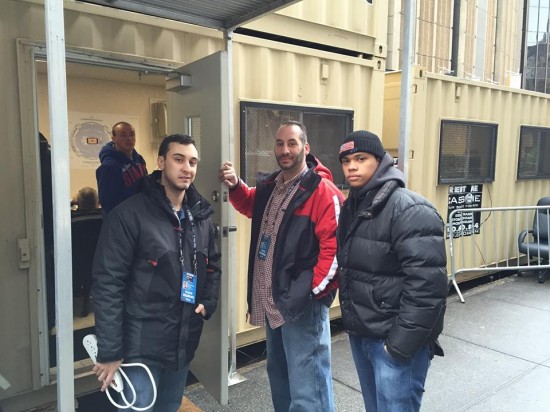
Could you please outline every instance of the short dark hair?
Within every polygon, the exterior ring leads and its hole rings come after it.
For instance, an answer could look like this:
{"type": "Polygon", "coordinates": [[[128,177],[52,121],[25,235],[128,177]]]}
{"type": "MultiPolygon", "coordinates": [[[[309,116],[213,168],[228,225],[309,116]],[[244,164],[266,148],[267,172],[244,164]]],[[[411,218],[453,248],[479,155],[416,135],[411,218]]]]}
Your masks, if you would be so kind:
{"type": "Polygon", "coordinates": [[[307,143],[307,131],[305,126],[302,122],[296,121],[288,121],[281,124],[280,124],[279,128],[285,126],[297,126],[301,129],[300,138],[303,144],[307,143]]]}
{"type": "Polygon", "coordinates": [[[125,125],[129,126],[133,129],[135,128],[129,123],[124,121],[120,121],[113,125],[112,130],[112,136],[115,136],[115,130],[117,126],[121,125],[125,125]]]}
{"type": "Polygon", "coordinates": [[[79,209],[86,210],[91,210],[97,208],[99,203],[98,195],[97,191],[93,188],[89,187],[85,187],[80,189],[77,195],[77,204],[79,209]]]}
{"type": "Polygon", "coordinates": [[[195,145],[195,141],[192,137],[188,135],[178,134],[174,134],[168,136],[164,138],[160,145],[158,152],[158,156],[166,157],[170,143],[176,143],[186,145],[191,145],[189,144],[195,145]]]}

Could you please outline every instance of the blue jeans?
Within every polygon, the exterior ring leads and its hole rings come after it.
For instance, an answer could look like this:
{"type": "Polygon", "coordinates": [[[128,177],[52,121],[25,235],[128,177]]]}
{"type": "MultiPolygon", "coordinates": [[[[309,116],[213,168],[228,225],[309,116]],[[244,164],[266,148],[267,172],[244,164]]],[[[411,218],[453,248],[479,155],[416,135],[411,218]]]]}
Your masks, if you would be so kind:
{"type": "Polygon", "coordinates": [[[331,346],[328,307],[313,299],[308,305],[302,317],[295,323],[291,325],[287,324],[275,329],[271,328],[266,319],[267,357],[267,370],[270,383],[272,399],[275,412],[300,411],[330,412],[334,411],[334,405],[331,366],[331,346]]]}
{"type": "MultiPolygon", "coordinates": [[[[155,404],[145,411],[170,412],[176,412],[181,405],[184,390],[189,370],[189,365],[180,370],[174,371],[158,367],[148,366],[157,386],[157,396],[155,404]]],[[[138,366],[134,367],[123,367],[124,371],[134,387],[136,393],[137,399],[133,406],[136,407],[144,407],[150,404],[153,398],[153,389],[150,378],[144,368],[138,366]]],[[[124,385],[124,394],[128,402],[132,403],[133,395],[123,377],[124,385]]],[[[125,405],[118,397],[113,396],[114,400],[121,405],[125,405]]],[[[119,409],[119,411],[131,411],[131,409],[119,409]]],[[[111,389],[112,396],[116,392],[111,389]]]]}
{"type": "Polygon", "coordinates": [[[424,385],[430,363],[429,346],[425,345],[418,350],[411,359],[404,360],[395,358],[384,349],[384,340],[367,338],[350,334],[349,338],[354,361],[358,374],[366,410],[370,412],[419,412],[424,391],[424,385]]]}

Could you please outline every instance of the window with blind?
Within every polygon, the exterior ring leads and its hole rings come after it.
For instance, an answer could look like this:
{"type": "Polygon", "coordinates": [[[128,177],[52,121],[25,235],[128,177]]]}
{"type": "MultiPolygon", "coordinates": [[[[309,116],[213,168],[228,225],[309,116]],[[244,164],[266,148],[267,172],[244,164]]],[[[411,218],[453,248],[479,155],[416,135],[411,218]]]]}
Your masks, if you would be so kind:
{"type": "Polygon", "coordinates": [[[517,176],[518,180],[533,179],[550,178],[550,128],[532,127],[523,125],[520,129],[520,141],[518,163],[518,169],[517,176]]]}
{"type": "Polygon", "coordinates": [[[491,124],[444,120],[441,122],[438,183],[443,184],[466,183],[494,182],[497,133],[497,124],[491,124]]]}
{"type": "Polygon", "coordinates": [[[279,169],[274,154],[275,134],[280,124],[289,121],[298,121],[303,122],[307,130],[308,142],[311,148],[311,153],[315,156],[331,171],[335,184],[339,187],[344,187],[345,179],[338,158],[338,152],[342,141],[353,128],[353,112],[349,111],[258,103],[241,102],[240,107],[241,114],[240,118],[241,130],[240,138],[241,148],[241,165],[240,174],[242,179],[250,186],[254,186],[256,182],[256,173],[261,172],[269,173],[279,169]]]}

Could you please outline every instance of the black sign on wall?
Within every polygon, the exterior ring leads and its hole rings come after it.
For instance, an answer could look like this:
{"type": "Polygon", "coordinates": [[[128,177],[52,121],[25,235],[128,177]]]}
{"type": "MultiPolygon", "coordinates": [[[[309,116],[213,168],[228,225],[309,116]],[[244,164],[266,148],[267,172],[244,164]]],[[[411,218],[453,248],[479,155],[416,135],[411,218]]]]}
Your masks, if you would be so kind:
{"type": "MultiPolygon", "coordinates": [[[[450,228],[453,238],[457,238],[480,233],[480,218],[481,212],[468,212],[467,209],[481,208],[482,200],[482,184],[474,184],[470,185],[457,185],[449,187],[448,202],[448,211],[447,220],[450,224],[450,228]],[[458,209],[465,211],[457,212],[453,215],[452,222],[449,222],[450,213],[458,209]]],[[[451,234],[447,233],[447,239],[451,234]]]]}

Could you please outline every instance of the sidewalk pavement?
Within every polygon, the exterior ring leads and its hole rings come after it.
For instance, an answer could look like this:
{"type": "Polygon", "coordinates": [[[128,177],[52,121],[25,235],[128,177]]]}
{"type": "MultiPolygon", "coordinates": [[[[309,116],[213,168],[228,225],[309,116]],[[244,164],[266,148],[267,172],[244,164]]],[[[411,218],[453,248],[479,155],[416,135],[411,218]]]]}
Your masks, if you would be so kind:
{"type": "MultiPolygon", "coordinates": [[[[422,408],[422,412],[461,411],[492,412],[550,412],[550,281],[542,285],[537,283],[536,276],[526,273],[523,277],[512,276],[487,285],[480,286],[464,294],[467,303],[462,304],[456,296],[449,298],[444,330],[440,340],[445,352],[445,357],[436,357],[429,370],[422,408]]],[[[215,412],[237,411],[244,412],[272,411],[272,407],[265,360],[238,370],[247,380],[229,388],[229,405],[222,407],[197,383],[186,388],[186,400],[179,411],[192,412],[200,411],[215,412]]],[[[347,334],[341,333],[333,337],[332,349],[333,380],[336,412],[348,412],[364,411],[360,388],[351,354],[347,334]]]]}

